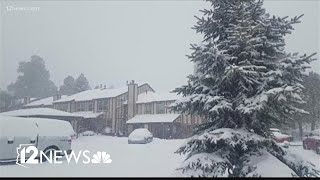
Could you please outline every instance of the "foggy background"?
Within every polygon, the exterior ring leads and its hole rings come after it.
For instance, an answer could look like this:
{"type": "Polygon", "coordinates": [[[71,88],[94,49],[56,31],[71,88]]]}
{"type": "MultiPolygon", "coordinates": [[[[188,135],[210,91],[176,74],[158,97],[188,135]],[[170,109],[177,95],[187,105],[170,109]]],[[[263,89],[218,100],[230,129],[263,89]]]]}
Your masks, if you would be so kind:
{"type": "MultiPolygon", "coordinates": [[[[209,7],[210,3],[198,0],[178,1],[109,1],[8,1],[0,0],[1,15],[0,20],[1,29],[0,38],[0,88],[5,89],[8,84],[15,81],[18,75],[16,71],[20,61],[29,61],[31,56],[35,54],[40,56],[45,60],[46,66],[50,72],[51,78],[58,87],[63,84],[63,80],[67,75],[77,76],[82,72],[88,78],[91,88],[99,84],[112,84],[124,86],[127,80],[135,80],[149,83],[157,92],[167,92],[172,89],[186,83],[186,76],[193,72],[193,65],[185,55],[190,53],[190,43],[197,43],[201,41],[201,35],[196,33],[191,28],[196,22],[194,15],[200,16],[201,14],[198,10],[209,7]],[[7,11],[7,6],[18,7],[39,7],[39,11],[7,11]]],[[[287,52],[316,53],[319,59],[320,45],[319,33],[320,28],[319,17],[320,4],[317,0],[284,1],[266,0],[264,6],[270,14],[292,17],[296,15],[305,14],[301,23],[294,26],[296,30],[287,39],[287,52]]],[[[320,60],[312,63],[313,70],[320,73],[320,60]]]]}

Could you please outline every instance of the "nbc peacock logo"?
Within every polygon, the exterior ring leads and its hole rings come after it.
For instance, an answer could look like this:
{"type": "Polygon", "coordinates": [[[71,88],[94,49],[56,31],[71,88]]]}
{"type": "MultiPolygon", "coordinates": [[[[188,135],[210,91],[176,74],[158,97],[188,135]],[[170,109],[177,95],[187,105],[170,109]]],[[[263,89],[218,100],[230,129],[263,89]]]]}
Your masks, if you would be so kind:
{"type": "Polygon", "coordinates": [[[110,159],[110,155],[103,151],[102,152],[98,151],[97,153],[93,155],[93,159],[90,161],[93,163],[110,163],[113,161],[110,159]]]}

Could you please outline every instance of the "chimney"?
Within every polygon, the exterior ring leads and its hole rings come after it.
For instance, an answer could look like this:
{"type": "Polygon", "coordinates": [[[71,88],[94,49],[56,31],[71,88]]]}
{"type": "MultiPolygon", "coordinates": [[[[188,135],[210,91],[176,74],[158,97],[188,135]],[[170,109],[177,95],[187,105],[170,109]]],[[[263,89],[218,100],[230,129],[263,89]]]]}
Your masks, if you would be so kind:
{"type": "Polygon", "coordinates": [[[130,119],[135,116],[136,110],[136,103],[138,95],[138,86],[134,81],[133,79],[128,85],[128,96],[127,100],[128,108],[128,119],[130,119]]]}
{"type": "Polygon", "coordinates": [[[30,102],[30,97],[26,96],[25,98],[24,96],[24,102],[23,100],[24,104],[29,104],[30,102]]]}
{"type": "Polygon", "coordinates": [[[61,99],[61,95],[59,94],[57,94],[53,96],[53,101],[55,101],[61,99]]]}

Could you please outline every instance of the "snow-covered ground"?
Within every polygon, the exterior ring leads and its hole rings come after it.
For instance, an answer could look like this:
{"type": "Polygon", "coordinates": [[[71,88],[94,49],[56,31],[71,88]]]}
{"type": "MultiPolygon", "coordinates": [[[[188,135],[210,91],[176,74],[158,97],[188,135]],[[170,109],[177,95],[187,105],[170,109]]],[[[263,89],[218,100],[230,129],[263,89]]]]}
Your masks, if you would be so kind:
{"type": "Polygon", "coordinates": [[[316,154],[314,151],[308,150],[304,150],[302,146],[290,146],[290,148],[288,148],[288,152],[290,152],[297,155],[298,156],[302,157],[305,161],[309,161],[309,162],[314,164],[317,168],[318,169],[320,169],[320,155],[316,154]]]}
{"type": "MultiPolygon", "coordinates": [[[[0,166],[0,176],[21,176],[25,177],[32,176],[53,176],[90,177],[92,176],[99,177],[162,177],[177,176],[176,169],[184,159],[183,156],[174,153],[185,140],[163,140],[155,138],[150,144],[128,144],[126,137],[94,136],[83,136],[73,141],[73,150],[77,152],[85,150],[89,150],[92,152],[101,151],[105,151],[111,155],[112,163],[108,164],[92,164],[72,163],[68,164],[65,159],[64,164],[52,164],[46,163],[37,165],[33,165],[28,168],[25,168],[14,164],[10,165],[4,165],[0,166]]],[[[320,156],[311,151],[303,150],[301,146],[294,146],[287,149],[291,152],[294,153],[315,164],[320,169],[320,156]]]]}
{"type": "Polygon", "coordinates": [[[104,151],[110,154],[112,161],[110,164],[91,164],[73,163],[55,164],[45,163],[37,165],[31,165],[30,168],[26,168],[16,165],[10,165],[0,166],[0,176],[61,176],[70,176],[74,177],[81,176],[92,177],[90,176],[117,177],[162,177],[175,176],[175,169],[184,158],[178,154],[174,153],[184,140],[165,140],[154,138],[152,142],[148,144],[128,144],[128,137],[93,136],[83,136],[73,141],[73,150],[77,152],[85,150],[90,150],[91,152],[104,151]]]}

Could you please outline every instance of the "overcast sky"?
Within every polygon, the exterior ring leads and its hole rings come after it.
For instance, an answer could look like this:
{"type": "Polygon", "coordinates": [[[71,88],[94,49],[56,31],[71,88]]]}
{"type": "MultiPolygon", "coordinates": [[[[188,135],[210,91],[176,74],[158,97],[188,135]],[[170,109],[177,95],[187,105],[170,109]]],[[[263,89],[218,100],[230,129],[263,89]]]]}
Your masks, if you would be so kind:
{"type": "MultiPolygon", "coordinates": [[[[101,83],[117,83],[116,87],[120,83],[124,85],[126,80],[137,80],[141,82],[148,82],[156,91],[164,92],[186,83],[186,76],[193,72],[193,65],[185,55],[191,53],[189,43],[198,43],[201,39],[201,35],[197,35],[191,28],[196,22],[194,15],[201,15],[198,10],[210,6],[207,2],[195,0],[181,1],[177,0],[173,1],[162,0],[154,1],[65,1],[6,1],[0,0],[1,4],[0,35],[1,40],[0,53],[0,88],[4,89],[10,82],[14,82],[17,76],[16,70],[19,61],[28,61],[31,55],[36,54],[43,58],[54,82],[58,87],[62,84],[65,77],[69,75],[76,76],[83,72],[90,82],[91,87],[101,83]],[[8,11],[8,7],[35,7],[39,9],[20,11],[8,11]]],[[[265,0],[265,8],[272,14],[283,16],[291,16],[305,14],[301,24],[296,25],[296,31],[291,35],[287,37],[287,50],[305,53],[317,52],[319,57],[320,3],[315,0],[285,1],[265,0]]],[[[312,64],[314,71],[320,72],[320,60],[312,64]]]]}

